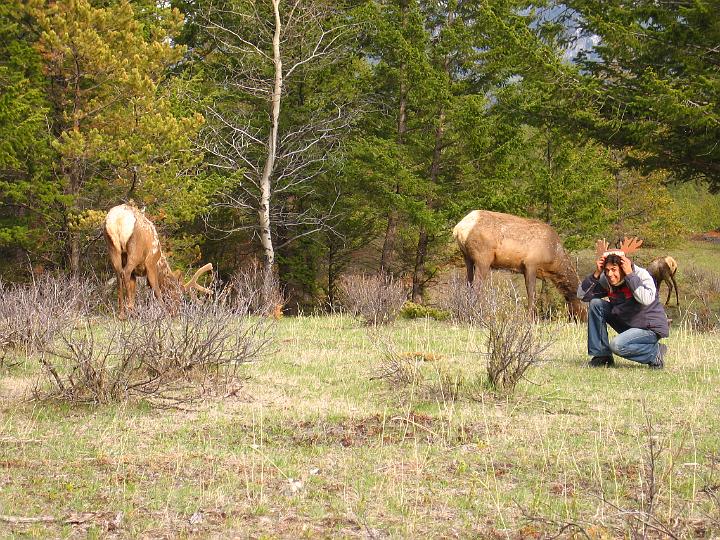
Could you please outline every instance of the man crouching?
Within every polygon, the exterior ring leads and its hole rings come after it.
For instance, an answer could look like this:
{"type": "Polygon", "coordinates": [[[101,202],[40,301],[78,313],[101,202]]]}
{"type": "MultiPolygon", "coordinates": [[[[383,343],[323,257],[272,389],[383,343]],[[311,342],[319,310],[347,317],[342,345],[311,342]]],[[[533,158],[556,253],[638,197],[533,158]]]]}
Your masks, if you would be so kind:
{"type": "Polygon", "coordinates": [[[577,297],[589,303],[588,316],[588,352],[592,357],[588,367],[609,367],[614,365],[613,354],[648,366],[654,369],[663,369],[667,346],[658,342],[669,335],[669,324],[664,309],[657,299],[656,287],[651,276],[645,269],[633,264],[627,255],[635,251],[641,244],[642,240],[625,238],[620,249],[607,251],[607,242],[599,240],[596,246],[598,254],[595,271],[586,277],[578,287],[577,297]],[[619,334],[609,341],[607,325],[619,334]]]}

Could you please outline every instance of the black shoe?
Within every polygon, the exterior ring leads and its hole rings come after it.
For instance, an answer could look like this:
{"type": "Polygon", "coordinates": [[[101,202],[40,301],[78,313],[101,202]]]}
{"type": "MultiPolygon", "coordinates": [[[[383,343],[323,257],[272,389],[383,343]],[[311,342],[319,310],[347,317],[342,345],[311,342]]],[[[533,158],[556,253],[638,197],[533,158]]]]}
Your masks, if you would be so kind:
{"type": "Polygon", "coordinates": [[[663,344],[659,344],[659,349],[658,354],[653,362],[649,364],[650,369],[664,369],[664,357],[667,351],[667,345],[663,344]]]}
{"type": "Polygon", "coordinates": [[[610,367],[614,366],[614,360],[612,356],[596,356],[591,359],[587,365],[589,367],[610,367]]]}

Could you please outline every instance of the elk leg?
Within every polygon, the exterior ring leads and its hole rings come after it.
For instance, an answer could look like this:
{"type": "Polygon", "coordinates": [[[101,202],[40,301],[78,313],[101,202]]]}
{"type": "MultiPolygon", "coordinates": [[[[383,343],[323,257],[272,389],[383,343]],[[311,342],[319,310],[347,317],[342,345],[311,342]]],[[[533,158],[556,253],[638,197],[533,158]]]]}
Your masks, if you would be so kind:
{"type": "MultiPolygon", "coordinates": [[[[679,306],[679,297],[677,284],[674,277],[674,272],[670,277],[674,286],[676,295],[676,301],[678,308],[679,306]]],[[[669,296],[668,299],[669,301],[669,296]]]]}
{"type": "Polygon", "coordinates": [[[535,296],[536,278],[537,272],[535,267],[529,266],[525,266],[523,272],[525,280],[525,284],[527,293],[528,308],[528,312],[532,315],[534,314],[535,304],[535,296]]]}
{"type": "Polygon", "coordinates": [[[131,273],[127,285],[127,296],[128,308],[131,313],[134,309],[134,305],[136,293],[136,277],[134,273],[131,273]]]}
{"type": "Polygon", "coordinates": [[[154,295],[157,300],[161,300],[161,292],[159,283],[159,279],[157,267],[157,262],[152,262],[154,263],[146,264],[146,275],[148,283],[152,289],[154,295]]]}
{"type": "Polygon", "coordinates": [[[119,317],[124,320],[125,316],[125,290],[122,272],[116,273],[118,297],[118,303],[119,317]]]}
{"type": "Polygon", "coordinates": [[[125,289],[123,279],[123,273],[122,254],[106,236],[111,264],[116,274],[118,297],[118,309],[120,318],[124,318],[125,310],[125,289]]]}
{"type": "MultiPolygon", "coordinates": [[[[666,300],[665,305],[668,305],[669,301],[672,291],[673,287],[670,281],[665,281],[668,287],[668,294],[666,300]]],[[[660,296],[659,292],[659,288],[658,291],[658,297],[660,296]]]]}
{"type": "Polygon", "coordinates": [[[133,311],[134,307],[136,290],[136,276],[134,271],[138,263],[128,258],[122,273],[123,285],[126,296],[126,305],[128,311],[133,311]]]}
{"type": "Polygon", "coordinates": [[[490,253],[476,252],[474,257],[468,255],[468,259],[472,265],[474,275],[482,282],[488,277],[492,263],[494,255],[490,253]]]}
{"type": "Polygon", "coordinates": [[[466,267],[466,271],[467,279],[468,284],[472,284],[474,280],[474,263],[471,257],[464,253],[463,254],[466,267]]]}

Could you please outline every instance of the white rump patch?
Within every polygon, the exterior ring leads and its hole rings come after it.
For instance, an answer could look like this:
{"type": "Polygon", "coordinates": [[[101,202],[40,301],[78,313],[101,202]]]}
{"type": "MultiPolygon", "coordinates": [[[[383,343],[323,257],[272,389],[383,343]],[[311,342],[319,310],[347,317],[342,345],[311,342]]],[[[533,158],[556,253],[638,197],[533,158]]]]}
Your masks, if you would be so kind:
{"type": "Polygon", "coordinates": [[[133,232],[136,221],[134,213],[125,205],[121,205],[112,208],[107,214],[105,222],[105,230],[115,246],[119,248],[121,252],[125,252],[128,241],[133,232]]]}
{"type": "Polygon", "coordinates": [[[462,219],[453,229],[453,236],[459,244],[464,245],[470,233],[477,223],[479,218],[479,210],[474,210],[462,219]]]}

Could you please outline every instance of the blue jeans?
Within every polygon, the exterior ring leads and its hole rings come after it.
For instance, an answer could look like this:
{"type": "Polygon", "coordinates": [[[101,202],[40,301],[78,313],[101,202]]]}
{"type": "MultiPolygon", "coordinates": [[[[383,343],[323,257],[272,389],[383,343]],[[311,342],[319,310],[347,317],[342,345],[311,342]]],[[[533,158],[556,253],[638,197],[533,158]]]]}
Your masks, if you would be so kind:
{"type": "Polygon", "coordinates": [[[648,364],[654,361],[659,351],[659,337],[651,330],[632,328],[610,317],[611,306],[609,302],[599,299],[592,299],[588,311],[588,353],[592,356],[609,356],[613,354],[639,363],[648,364]],[[607,325],[611,326],[619,334],[610,341],[608,336],[607,325]]]}

